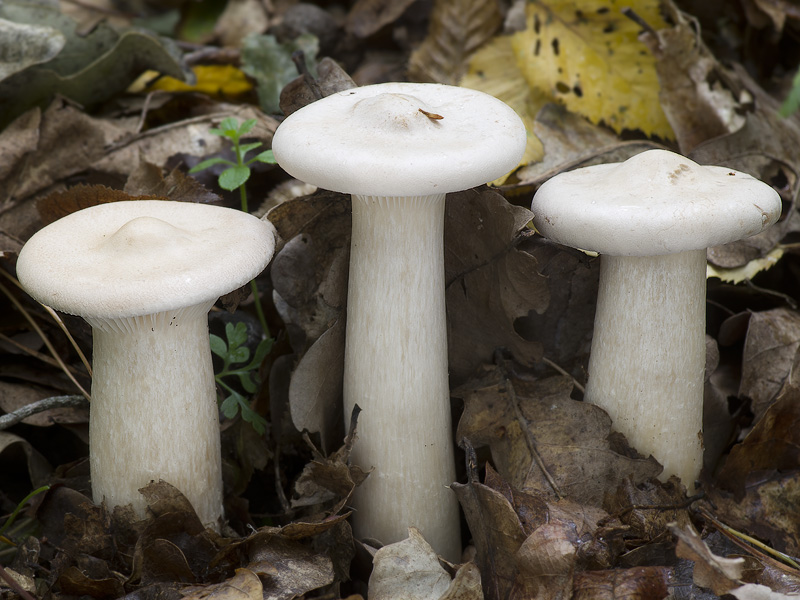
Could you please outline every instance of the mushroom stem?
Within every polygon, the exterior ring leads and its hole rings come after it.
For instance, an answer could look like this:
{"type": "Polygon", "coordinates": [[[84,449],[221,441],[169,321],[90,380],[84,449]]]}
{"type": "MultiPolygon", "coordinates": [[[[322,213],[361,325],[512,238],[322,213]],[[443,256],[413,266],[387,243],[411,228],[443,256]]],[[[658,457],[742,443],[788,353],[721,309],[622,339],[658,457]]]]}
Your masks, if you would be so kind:
{"type": "Polygon", "coordinates": [[[457,499],[448,487],[455,479],[449,395],[443,254],[444,193],[430,196],[402,197],[353,195],[352,210],[353,215],[347,317],[344,386],[345,415],[348,419],[355,403],[362,408],[358,421],[359,441],[354,447],[353,462],[375,469],[355,494],[354,528],[356,535],[374,537],[387,544],[406,539],[409,525],[417,527],[435,550],[450,560],[458,561],[461,550],[457,499]]]}
{"type": "Polygon", "coordinates": [[[94,343],[94,371],[90,417],[91,471],[93,498],[98,503],[104,500],[111,507],[131,503],[139,516],[145,515],[146,502],[138,490],[153,480],[163,479],[178,488],[189,500],[204,525],[218,530],[222,509],[222,496],[219,421],[208,333],[207,314],[214,301],[207,302],[189,307],[131,318],[86,318],[92,326],[94,343]]]}
{"type": "Polygon", "coordinates": [[[600,282],[585,399],[607,411],[616,429],[625,435],[632,446],[645,455],[652,454],[664,467],[662,478],[675,474],[692,491],[702,466],[702,417],[705,351],[706,250],[693,250],[664,256],[638,257],[604,255],[601,259],[600,282]]]}

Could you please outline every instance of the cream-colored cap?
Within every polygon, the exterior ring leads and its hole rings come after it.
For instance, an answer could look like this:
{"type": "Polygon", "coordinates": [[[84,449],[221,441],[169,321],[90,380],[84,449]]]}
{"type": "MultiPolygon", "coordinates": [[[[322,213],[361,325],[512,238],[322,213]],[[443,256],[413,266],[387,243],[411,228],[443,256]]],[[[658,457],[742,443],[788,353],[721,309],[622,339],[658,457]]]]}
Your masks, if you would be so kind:
{"type": "Polygon", "coordinates": [[[45,227],[31,237],[20,252],[17,264],[17,274],[21,284],[29,294],[41,303],[63,312],[84,317],[112,319],[140,316],[209,302],[247,283],[265,268],[272,256],[275,244],[274,228],[270,223],[237,210],[187,202],[141,200],[103,204],[75,212],[45,227]]]}
{"type": "Polygon", "coordinates": [[[271,144],[277,163],[293,177],[328,190],[359,195],[390,196],[421,196],[459,191],[489,182],[511,171],[519,162],[525,150],[526,132],[521,119],[510,107],[490,95],[469,89],[437,84],[403,83],[385,83],[346,90],[319,100],[291,114],[278,127],[271,144]]]}
{"type": "Polygon", "coordinates": [[[560,174],[543,183],[533,198],[534,225],[542,235],[564,245],[609,255],[626,256],[655,256],[722,245],[757,234],[776,222],[781,212],[781,199],[773,188],[747,174],[719,166],[701,166],[682,156],[665,150],[649,150],[620,163],[596,165],[560,174]]]}

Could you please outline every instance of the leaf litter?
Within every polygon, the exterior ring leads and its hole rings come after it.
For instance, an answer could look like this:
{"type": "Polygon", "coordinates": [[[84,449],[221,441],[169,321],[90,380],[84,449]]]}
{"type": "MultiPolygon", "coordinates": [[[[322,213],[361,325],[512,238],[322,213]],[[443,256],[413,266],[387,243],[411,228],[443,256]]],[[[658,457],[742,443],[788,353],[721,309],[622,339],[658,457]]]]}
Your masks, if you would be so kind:
{"type": "MultiPolygon", "coordinates": [[[[519,111],[530,133],[525,163],[496,189],[479,188],[448,197],[445,247],[450,365],[456,433],[467,464],[452,488],[461,503],[470,540],[460,565],[445,563],[413,529],[407,540],[377,548],[352,538],[347,498],[368,473],[348,460],[358,430],[344,433],[340,400],[350,221],[348,197],[327,192],[275,201],[269,216],[282,238],[270,271],[259,277],[279,339],[262,366],[265,385],[253,406],[271,420],[264,439],[237,422],[222,422],[229,525],[221,535],[203,528],[181,494],[162,481],[142,489],[151,510],[146,520],[91,504],[85,455],[85,412],[43,413],[0,434],[1,512],[8,513],[33,486],[54,483],[0,539],[0,563],[21,589],[51,597],[268,598],[323,597],[540,598],[703,597],[726,593],[738,598],[786,597],[798,591],[797,468],[796,267],[799,117],[777,117],[781,97],[761,71],[748,70],[764,50],[742,43],[734,53],[724,45],[744,33],[734,25],[725,36],[701,37],[699,6],[635,2],[627,16],[616,3],[517,2],[508,10],[492,1],[435,2],[430,13],[386,0],[360,0],[348,10],[319,9],[329,17],[315,29],[324,39],[303,39],[307,69],[290,82],[290,44],[313,27],[297,27],[301,4],[260,6],[246,29],[276,51],[282,78],[251,68],[259,98],[244,94],[230,103],[194,90],[119,94],[131,79],[124,67],[101,96],[50,99],[52,79],[64,94],[76,80],[66,67],[56,79],[40,75],[60,60],[58,35],[46,45],[41,29],[13,26],[30,43],[28,55],[9,65],[4,85],[23,75],[45,82],[27,97],[0,136],[0,247],[8,272],[22,243],[45,222],[92,202],[152,196],[235,205],[237,197],[216,193],[214,173],[188,178],[187,168],[229,150],[207,130],[228,116],[257,119],[254,140],[267,144],[279,122],[278,101],[285,115],[319,97],[406,70],[414,79],[461,83],[494,92],[519,111]],[[658,481],[659,464],[628,446],[603,411],[580,401],[590,345],[598,262],[543,240],[530,229],[529,196],[541,182],[567,168],[623,160],[646,148],[667,146],[698,160],[738,168],[775,185],[785,204],[779,225],[746,242],[709,250],[709,356],[706,389],[704,498],[688,498],[678,481],[658,481]],[[58,452],[38,433],[43,426],[60,445],[58,452]],[[621,85],[614,74],[637,71],[621,85]],[[621,110],[635,96],[639,110],[621,110]]],[[[58,368],[43,360],[43,344],[10,307],[0,319],[0,405],[6,413],[41,398],[75,391],[58,368]]],[[[86,78],[105,60],[129,66],[142,49],[148,65],[181,78],[185,69],[169,43],[113,30],[90,16],[78,33],[62,27],[70,46],[101,38],[108,55],[85,54],[86,78]]],[[[792,9],[757,0],[746,12],[726,6],[733,23],[774,34],[765,49],[799,21],[792,9]]],[[[230,4],[203,39],[234,45],[243,14],[230,4]]],[[[297,187],[273,167],[248,180],[248,194],[265,199],[277,186],[297,187]]],[[[80,377],[87,376],[57,329],[48,322],[43,329],[80,377]]],[[[188,10],[176,9],[186,28],[203,29],[188,10]]],[[[90,338],[76,329],[77,342],[89,349],[90,338]]],[[[786,63],[772,73],[788,82],[786,63]]]]}

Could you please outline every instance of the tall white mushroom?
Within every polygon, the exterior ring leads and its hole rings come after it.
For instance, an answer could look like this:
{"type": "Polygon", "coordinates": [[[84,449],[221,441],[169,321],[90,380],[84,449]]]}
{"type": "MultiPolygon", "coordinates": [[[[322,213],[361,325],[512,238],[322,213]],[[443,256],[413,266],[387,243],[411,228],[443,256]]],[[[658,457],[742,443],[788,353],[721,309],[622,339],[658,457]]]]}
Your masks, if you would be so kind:
{"type": "Polygon", "coordinates": [[[447,487],[455,478],[449,399],[443,257],[444,194],[483,184],[507,173],[520,161],[526,142],[525,128],[514,111],[495,98],[473,90],[433,84],[390,83],[352,89],[324,98],[293,113],[278,127],[272,145],[278,164],[294,177],[325,189],[352,194],[352,234],[347,313],[344,389],[346,421],[356,403],[364,410],[359,417],[359,438],[352,460],[375,470],[356,493],[355,534],[391,543],[406,538],[409,525],[417,527],[439,553],[454,561],[461,552],[457,500],[447,487]]]}
{"type": "Polygon", "coordinates": [[[600,282],[585,399],[607,410],[617,428],[641,454],[652,454],[664,467],[663,478],[675,474],[691,490],[702,468],[702,416],[705,351],[706,249],[757,234],[773,224],[781,214],[781,201],[774,189],[746,174],[719,166],[701,166],[684,157],[664,150],[650,150],[621,163],[590,166],[555,176],[542,185],[533,198],[534,225],[541,234],[561,244],[601,253],[600,282]]]}
{"type": "Polygon", "coordinates": [[[204,525],[217,528],[223,512],[219,423],[207,321],[208,311],[220,295],[243,286],[266,267],[274,250],[274,227],[241,211],[199,204],[155,200],[115,202],[81,210],[52,223],[32,236],[20,253],[16,269],[21,284],[37,301],[63,312],[83,317],[93,328],[93,376],[90,415],[90,464],[93,499],[111,506],[130,504],[143,516],[146,504],[138,490],[153,480],[163,479],[178,488],[190,501],[204,525]]]}

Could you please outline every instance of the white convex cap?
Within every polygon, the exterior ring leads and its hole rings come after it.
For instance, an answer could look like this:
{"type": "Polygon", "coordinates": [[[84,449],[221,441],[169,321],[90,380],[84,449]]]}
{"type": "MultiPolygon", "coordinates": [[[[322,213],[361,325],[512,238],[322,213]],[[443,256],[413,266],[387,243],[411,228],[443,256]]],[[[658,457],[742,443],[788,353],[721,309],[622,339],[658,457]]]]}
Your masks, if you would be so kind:
{"type": "Polygon", "coordinates": [[[532,205],[536,229],[545,237],[568,246],[614,256],[654,256],[718,246],[757,234],[777,221],[781,212],[781,199],[773,188],[747,174],[719,166],[702,166],[680,155],[664,150],[650,150],[637,155],[624,162],[591,166],[560,174],[545,182],[535,194],[532,205]]]}
{"type": "Polygon", "coordinates": [[[214,301],[220,296],[246,284],[266,267],[273,253],[275,241],[273,225],[237,210],[196,203],[152,200],[107,203],[77,211],[47,226],[32,236],[21,250],[17,264],[18,277],[24,288],[39,302],[65,313],[91,318],[112,319],[141,316],[214,301]]]}
{"type": "Polygon", "coordinates": [[[278,127],[272,142],[272,148],[279,165],[293,177],[332,191],[369,196],[422,196],[459,191],[489,182],[511,171],[522,157],[526,143],[526,131],[521,119],[510,107],[490,95],[469,89],[437,84],[403,83],[385,83],[346,90],[319,100],[291,114],[278,127]]]}

